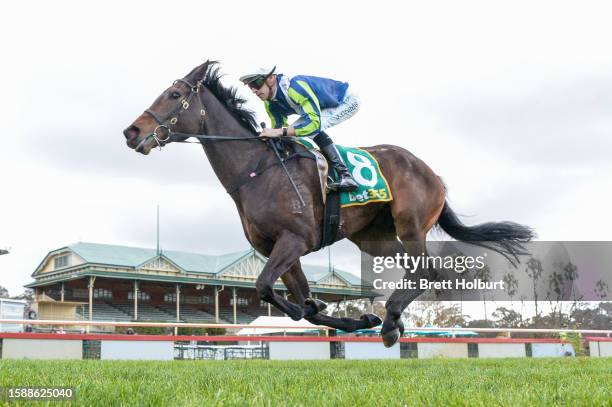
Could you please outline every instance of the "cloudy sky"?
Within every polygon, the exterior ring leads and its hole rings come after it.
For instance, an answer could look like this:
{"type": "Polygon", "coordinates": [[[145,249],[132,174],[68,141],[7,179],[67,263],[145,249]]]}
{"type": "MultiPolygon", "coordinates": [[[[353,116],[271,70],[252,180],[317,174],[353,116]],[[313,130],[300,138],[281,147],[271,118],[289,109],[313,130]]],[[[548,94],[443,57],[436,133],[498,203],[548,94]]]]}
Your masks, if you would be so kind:
{"type": "MultiPolygon", "coordinates": [[[[11,247],[11,254],[0,257],[0,283],[17,295],[47,251],[80,241],[155,247],[155,205],[161,205],[161,243],[163,248],[216,254],[248,248],[234,206],[213,173],[200,147],[176,144],[145,157],[127,149],[121,132],[173,81],[207,59],[221,60],[226,74],[225,83],[238,85],[237,77],[252,67],[277,64],[281,72],[319,75],[347,81],[360,93],[363,104],[359,115],[329,132],[337,143],[362,146],[389,142],[407,148],[425,161],[446,181],[452,206],[469,223],[508,219],[533,226],[542,240],[610,240],[612,221],[609,214],[612,137],[612,67],[610,11],[606,3],[518,2],[403,2],[397,5],[319,1],[302,4],[283,2],[143,2],[99,3],[57,1],[34,3],[13,2],[3,10],[0,113],[2,117],[0,227],[0,248],[11,247]]],[[[350,243],[342,242],[332,248],[332,261],[341,268],[358,272],[359,253],[350,243]]],[[[327,253],[308,256],[306,262],[327,264],[327,253]]],[[[249,106],[265,118],[261,104],[251,96],[249,106]]]]}

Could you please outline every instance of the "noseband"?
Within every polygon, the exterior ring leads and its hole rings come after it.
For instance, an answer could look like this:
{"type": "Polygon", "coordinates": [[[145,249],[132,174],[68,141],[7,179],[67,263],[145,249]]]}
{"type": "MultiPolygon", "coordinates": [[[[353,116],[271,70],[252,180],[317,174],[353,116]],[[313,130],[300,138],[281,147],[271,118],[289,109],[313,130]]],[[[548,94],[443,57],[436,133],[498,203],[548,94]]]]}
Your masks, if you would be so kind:
{"type": "MultiPolygon", "coordinates": [[[[204,120],[206,113],[201,95],[202,81],[198,81],[195,85],[184,79],[178,79],[173,83],[181,82],[188,86],[190,90],[189,96],[181,100],[179,106],[170,113],[168,119],[164,120],[156,113],[150,109],[144,111],[148,114],[159,124],[155,127],[154,131],[142,140],[135,149],[136,150],[150,139],[154,139],[160,149],[172,140],[173,133],[171,129],[171,126],[176,125],[181,114],[189,109],[191,101],[195,95],[199,96],[201,106],[200,117],[199,134],[204,131],[205,124],[204,120]],[[158,132],[159,129],[165,129],[167,133],[166,138],[161,138],[158,132]]],[[[176,135],[179,133],[174,133],[176,135]]]]}

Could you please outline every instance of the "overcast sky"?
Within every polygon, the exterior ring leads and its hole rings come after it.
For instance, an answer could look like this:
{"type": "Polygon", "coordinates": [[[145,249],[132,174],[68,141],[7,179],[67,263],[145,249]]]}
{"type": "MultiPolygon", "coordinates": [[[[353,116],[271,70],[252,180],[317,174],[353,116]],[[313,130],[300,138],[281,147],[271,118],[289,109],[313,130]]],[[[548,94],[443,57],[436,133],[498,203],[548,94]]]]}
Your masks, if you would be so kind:
{"type": "MultiPolygon", "coordinates": [[[[329,131],[337,143],[358,146],[391,143],[410,149],[445,179],[452,207],[470,223],[507,219],[533,226],[542,240],[611,240],[612,221],[609,212],[612,139],[612,67],[610,9],[607,3],[573,2],[574,7],[555,2],[411,2],[391,3],[310,1],[306,3],[279,2],[138,2],[100,3],[55,1],[51,2],[12,2],[3,9],[0,113],[2,117],[0,227],[0,248],[11,247],[11,254],[0,257],[0,283],[16,295],[47,252],[79,241],[155,247],[155,205],[161,204],[161,240],[162,248],[216,254],[247,248],[235,207],[214,175],[200,146],[173,145],[144,157],[127,148],[121,132],[171,83],[208,58],[222,61],[226,84],[239,85],[237,78],[252,67],[277,64],[280,72],[325,76],[349,82],[362,98],[362,108],[356,117],[329,131]]],[[[341,269],[358,272],[359,251],[344,241],[332,249],[332,261],[341,269]]],[[[327,253],[308,256],[306,262],[326,265],[327,253]]],[[[266,119],[260,102],[251,97],[250,106],[266,119]]]]}

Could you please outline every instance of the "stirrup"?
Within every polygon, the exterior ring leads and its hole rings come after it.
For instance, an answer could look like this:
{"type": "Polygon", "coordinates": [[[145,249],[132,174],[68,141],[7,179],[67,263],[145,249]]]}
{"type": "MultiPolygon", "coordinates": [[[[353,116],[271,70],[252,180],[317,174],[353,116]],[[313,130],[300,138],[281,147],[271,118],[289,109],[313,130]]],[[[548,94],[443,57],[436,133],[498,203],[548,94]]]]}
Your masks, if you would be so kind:
{"type": "Polygon", "coordinates": [[[333,181],[333,179],[331,183],[328,183],[328,188],[333,191],[354,191],[358,189],[359,187],[357,183],[353,180],[353,184],[345,184],[343,185],[342,181],[351,180],[353,179],[351,178],[343,178],[338,181],[333,181]]]}

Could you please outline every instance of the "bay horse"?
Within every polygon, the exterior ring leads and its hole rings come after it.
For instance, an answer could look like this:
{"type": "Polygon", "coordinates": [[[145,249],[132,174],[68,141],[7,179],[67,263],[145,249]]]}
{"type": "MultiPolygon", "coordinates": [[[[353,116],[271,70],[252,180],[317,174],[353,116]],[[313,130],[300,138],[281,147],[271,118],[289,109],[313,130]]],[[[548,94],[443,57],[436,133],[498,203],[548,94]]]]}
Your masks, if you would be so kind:
{"type": "MultiPolygon", "coordinates": [[[[321,313],[326,304],[312,298],[308,283],[300,265],[300,256],[318,250],[321,242],[324,207],[321,187],[316,165],[313,160],[295,158],[285,163],[304,202],[297,201],[296,191],[278,161],[274,151],[259,137],[254,113],[242,107],[245,100],[237,96],[237,88],[221,85],[220,65],[215,61],[207,61],[162,92],[148,109],[123,131],[128,146],[138,152],[147,155],[155,147],[197,136],[216,175],[235,203],[247,239],[254,248],[269,259],[255,282],[259,297],[272,304],[294,320],[305,319],[312,323],[350,332],[374,327],[382,323],[381,334],[384,346],[393,346],[403,334],[402,312],[422,291],[395,290],[387,302],[384,322],[375,315],[365,314],[360,319],[337,318],[321,313]],[[291,301],[276,293],[273,288],[279,277],[292,295],[291,301]]],[[[465,226],[454,213],[446,201],[446,190],[440,178],[422,161],[404,148],[392,145],[378,145],[364,148],[376,158],[393,194],[393,201],[341,208],[341,226],[335,241],[347,238],[371,256],[393,256],[397,253],[419,256],[426,253],[426,233],[436,225],[457,241],[487,242],[487,247],[503,254],[516,257],[522,243],[533,239],[531,228],[510,222],[487,223],[474,226],[465,226]]],[[[421,268],[405,277],[435,279],[435,271],[421,268]]]]}

